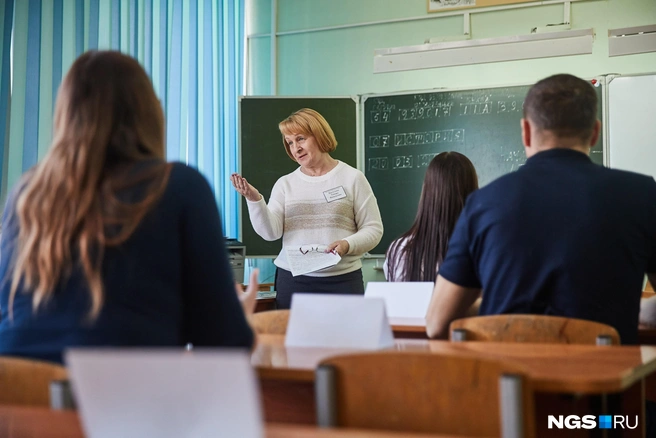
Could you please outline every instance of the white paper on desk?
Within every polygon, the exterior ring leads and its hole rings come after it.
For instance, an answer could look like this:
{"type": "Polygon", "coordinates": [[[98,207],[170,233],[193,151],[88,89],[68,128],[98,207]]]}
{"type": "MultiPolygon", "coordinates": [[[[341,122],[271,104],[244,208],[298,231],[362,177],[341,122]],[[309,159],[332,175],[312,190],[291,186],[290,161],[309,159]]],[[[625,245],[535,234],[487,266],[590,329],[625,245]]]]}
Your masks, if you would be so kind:
{"type": "Polygon", "coordinates": [[[369,281],[365,291],[365,298],[382,298],[385,302],[387,314],[389,318],[425,318],[433,291],[434,286],[434,282],[373,282],[369,281]]]}
{"type": "Polygon", "coordinates": [[[287,260],[290,266],[291,270],[293,276],[303,275],[307,273],[314,272],[337,264],[342,259],[339,255],[333,252],[326,253],[327,245],[309,244],[298,247],[292,246],[286,247],[287,260]]]}
{"type": "Polygon", "coordinates": [[[286,334],[285,343],[286,347],[325,347],[332,348],[365,349],[369,350],[387,348],[394,345],[392,330],[385,312],[385,305],[382,299],[366,299],[360,295],[320,294],[316,293],[293,293],[292,298],[290,316],[286,334]]]}
{"type": "Polygon", "coordinates": [[[263,438],[264,434],[258,387],[248,352],[228,349],[196,349],[190,354],[181,349],[70,349],[64,354],[74,394],[81,414],[86,437],[93,438],[142,437],[173,438],[213,438],[218,437],[263,438]]]}

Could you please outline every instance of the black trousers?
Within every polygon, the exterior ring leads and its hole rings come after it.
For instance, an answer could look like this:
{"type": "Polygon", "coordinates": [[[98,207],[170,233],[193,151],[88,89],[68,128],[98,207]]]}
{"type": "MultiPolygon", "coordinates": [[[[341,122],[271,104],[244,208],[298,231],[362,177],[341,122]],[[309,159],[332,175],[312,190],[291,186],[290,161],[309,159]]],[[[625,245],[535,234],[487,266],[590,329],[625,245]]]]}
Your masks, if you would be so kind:
{"type": "Polygon", "coordinates": [[[348,294],[364,295],[364,287],[362,273],[361,269],[345,274],[327,277],[314,277],[301,275],[293,278],[291,272],[277,267],[275,279],[276,301],[277,309],[290,309],[292,296],[294,292],[307,293],[348,294]]]}

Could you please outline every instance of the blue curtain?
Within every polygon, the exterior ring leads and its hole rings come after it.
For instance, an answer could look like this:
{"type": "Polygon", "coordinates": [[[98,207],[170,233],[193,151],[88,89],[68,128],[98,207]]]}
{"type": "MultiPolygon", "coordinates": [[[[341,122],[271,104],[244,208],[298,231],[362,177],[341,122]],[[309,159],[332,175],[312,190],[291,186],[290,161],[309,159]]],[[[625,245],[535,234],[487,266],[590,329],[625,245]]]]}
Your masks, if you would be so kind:
{"type": "Polygon", "coordinates": [[[11,39],[13,16],[14,0],[0,0],[0,100],[0,175],[3,175],[6,164],[5,155],[7,151],[8,135],[7,125],[10,108],[11,61],[10,57],[11,53],[11,39]]]}
{"type": "Polygon", "coordinates": [[[2,169],[3,196],[24,172],[43,156],[52,139],[52,114],[57,90],[62,78],[77,56],[89,49],[114,49],[129,54],[139,60],[150,76],[165,110],[167,121],[167,155],[170,160],[183,161],[198,168],[210,181],[224,218],[225,235],[237,237],[238,197],[229,185],[229,175],[237,169],[237,101],[242,85],[244,0],[0,0],[0,43],[2,47],[2,60],[0,66],[0,134],[3,139],[2,169]],[[9,60],[11,33],[13,28],[13,88],[10,97],[9,60]],[[4,132],[6,118],[9,117],[9,133],[4,132]]]}

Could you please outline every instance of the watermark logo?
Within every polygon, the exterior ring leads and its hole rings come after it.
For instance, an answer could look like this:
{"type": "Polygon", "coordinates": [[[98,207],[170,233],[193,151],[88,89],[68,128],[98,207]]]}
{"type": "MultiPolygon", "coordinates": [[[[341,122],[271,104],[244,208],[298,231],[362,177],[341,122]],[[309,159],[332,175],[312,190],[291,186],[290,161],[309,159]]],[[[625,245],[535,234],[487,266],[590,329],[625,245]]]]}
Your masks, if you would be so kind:
{"type": "Polygon", "coordinates": [[[618,415],[602,415],[598,416],[590,415],[585,415],[581,417],[576,415],[565,416],[561,415],[556,416],[552,415],[548,415],[548,429],[593,429],[597,428],[602,429],[636,429],[638,426],[638,415],[635,416],[635,421],[633,422],[630,416],[618,415]]]}
{"type": "MultiPolygon", "coordinates": [[[[610,415],[601,415],[603,416],[599,416],[599,428],[602,429],[611,429],[612,427],[612,421],[613,417],[610,415]]],[[[636,421],[636,425],[637,427],[637,423],[636,421]]]]}

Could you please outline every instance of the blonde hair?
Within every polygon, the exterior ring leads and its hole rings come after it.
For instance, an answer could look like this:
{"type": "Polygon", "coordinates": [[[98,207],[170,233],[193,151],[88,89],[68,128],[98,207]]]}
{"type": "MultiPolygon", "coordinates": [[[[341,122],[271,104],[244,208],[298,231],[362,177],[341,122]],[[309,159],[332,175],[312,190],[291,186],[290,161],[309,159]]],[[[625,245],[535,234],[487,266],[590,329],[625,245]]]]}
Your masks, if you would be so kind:
{"type": "Polygon", "coordinates": [[[314,137],[320,150],[327,153],[334,151],[337,146],[337,141],[331,127],[321,114],[314,110],[308,108],[304,108],[295,112],[279,123],[279,129],[282,135],[283,144],[289,157],[295,160],[285,139],[285,135],[301,134],[314,137]]]}
{"type": "Polygon", "coordinates": [[[90,319],[96,318],[102,307],[104,296],[101,267],[105,247],[118,245],[126,241],[163,192],[168,181],[171,166],[163,161],[165,156],[163,111],[148,76],[136,60],[118,52],[106,51],[92,51],[84,54],[75,61],[61,84],[55,107],[53,142],[45,158],[23,177],[16,203],[16,213],[19,227],[9,301],[10,316],[18,286],[33,294],[32,303],[34,311],[50,298],[59,284],[67,279],[79,263],[91,297],[90,319]],[[135,202],[123,202],[117,198],[118,192],[137,185],[143,187],[142,198],[135,202]],[[132,164],[154,159],[152,164],[136,170],[132,164]]]}

